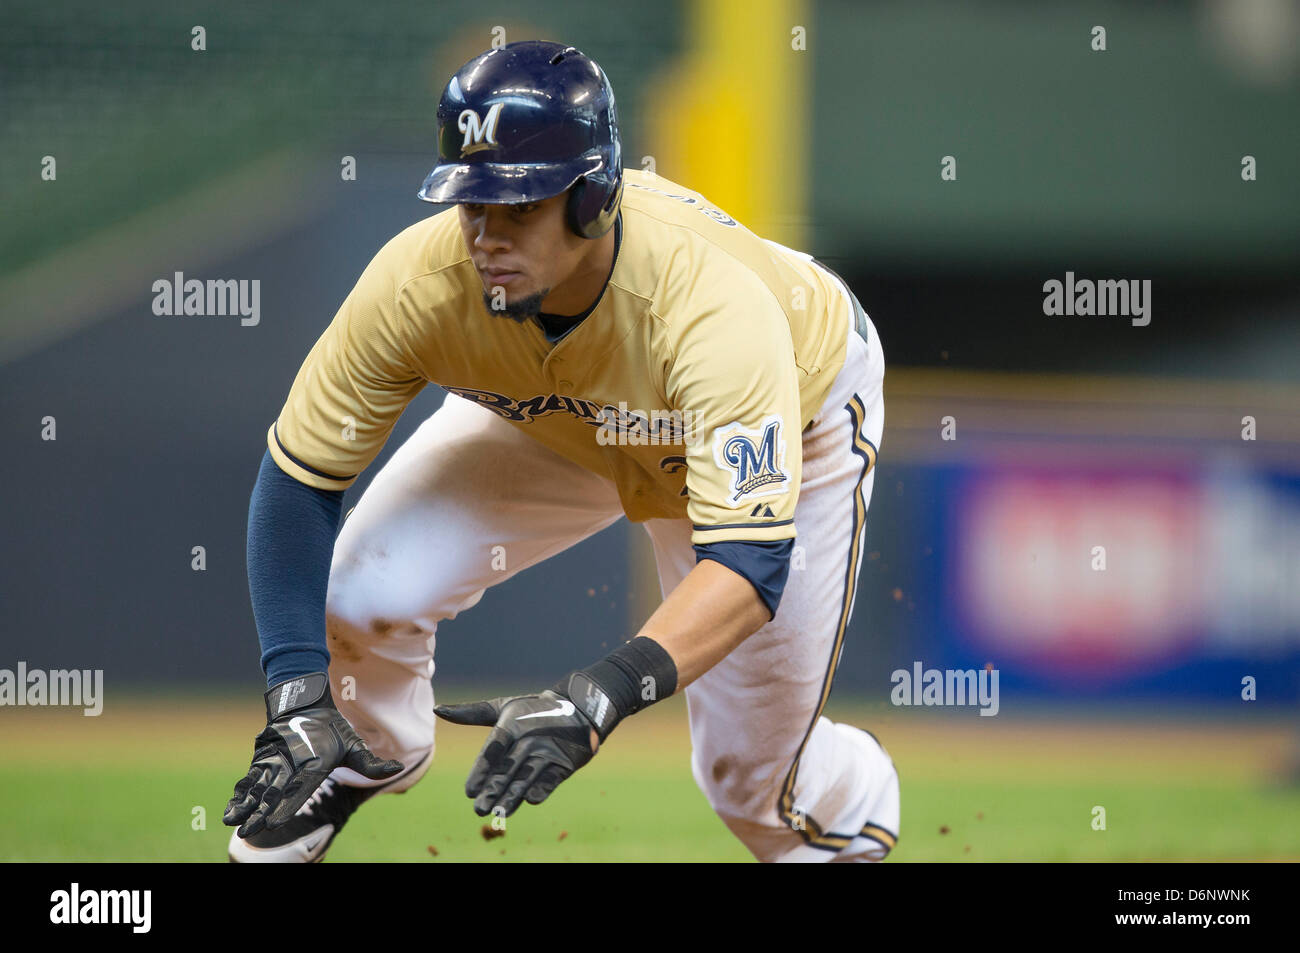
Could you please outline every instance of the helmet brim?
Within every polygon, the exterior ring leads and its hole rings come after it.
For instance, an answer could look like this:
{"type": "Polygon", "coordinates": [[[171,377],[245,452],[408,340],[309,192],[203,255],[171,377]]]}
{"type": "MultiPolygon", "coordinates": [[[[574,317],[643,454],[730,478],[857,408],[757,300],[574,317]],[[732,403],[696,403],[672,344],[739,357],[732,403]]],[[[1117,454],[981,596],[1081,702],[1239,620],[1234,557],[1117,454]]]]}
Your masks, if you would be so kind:
{"type": "Polygon", "coordinates": [[[605,164],[599,155],[588,155],[569,162],[554,164],[440,163],[428,175],[418,193],[420,200],[437,204],[516,204],[540,201],[563,193],[583,176],[600,170],[605,164]]]}

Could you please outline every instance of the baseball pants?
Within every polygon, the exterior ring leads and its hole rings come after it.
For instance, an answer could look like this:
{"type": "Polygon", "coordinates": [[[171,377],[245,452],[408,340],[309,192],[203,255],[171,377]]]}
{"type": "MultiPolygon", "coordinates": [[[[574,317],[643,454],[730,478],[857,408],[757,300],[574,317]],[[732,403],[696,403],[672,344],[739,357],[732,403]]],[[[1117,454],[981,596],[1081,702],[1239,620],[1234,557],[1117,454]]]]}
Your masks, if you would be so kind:
{"type": "MultiPolygon", "coordinates": [[[[847,288],[858,333],[849,332],[847,358],[824,405],[803,433],[802,481],[795,514],[798,539],[786,588],[775,617],[686,690],[695,780],[718,815],[759,861],[877,861],[894,846],[899,824],[898,780],[891,759],[869,733],[822,716],[851,616],[883,421],[883,354],[877,333],[847,288]]],[[[617,522],[623,513],[614,483],[565,459],[487,409],[451,393],[377,474],[342,527],[333,558],[326,605],[331,685],[339,708],[379,757],[399,759],[412,768],[384,791],[405,791],[427,771],[435,742],[433,679],[437,625],[474,606],[489,588],[617,522]],[[509,555],[506,569],[500,567],[497,546],[509,555]],[[355,692],[344,690],[344,676],[355,678],[355,692]]],[[[670,593],[696,564],[689,519],[647,521],[663,593],[670,593]]],[[[341,767],[334,780],[359,787],[377,784],[341,767]]]]}

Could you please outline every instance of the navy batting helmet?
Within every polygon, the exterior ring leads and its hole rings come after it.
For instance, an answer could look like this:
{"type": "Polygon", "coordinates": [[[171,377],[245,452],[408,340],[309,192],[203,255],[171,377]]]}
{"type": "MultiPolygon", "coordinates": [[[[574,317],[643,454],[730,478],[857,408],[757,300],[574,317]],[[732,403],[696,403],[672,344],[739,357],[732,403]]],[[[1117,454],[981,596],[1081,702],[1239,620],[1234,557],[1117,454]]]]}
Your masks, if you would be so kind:
{"type": "Polygon", "coordinates": [[[621,149],[613,90],[599,65],[572,46],[540,41],[522,41],[485,52],[462,66],[446,85],[437,110],[439,160],[417,195],[432,203],[520,204],[543,200],[572,189],[567,206],[568,224],[577,234],[594,240],[613,226],[622,193],[621,149]]]}

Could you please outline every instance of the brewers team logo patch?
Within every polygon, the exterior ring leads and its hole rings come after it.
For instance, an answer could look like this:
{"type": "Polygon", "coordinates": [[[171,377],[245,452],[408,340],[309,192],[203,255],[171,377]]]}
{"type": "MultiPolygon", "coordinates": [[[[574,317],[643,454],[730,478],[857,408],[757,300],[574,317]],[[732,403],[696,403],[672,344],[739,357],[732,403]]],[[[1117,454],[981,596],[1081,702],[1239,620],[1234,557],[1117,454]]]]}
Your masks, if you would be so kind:
{"type": "Polygon", "coordinates": [[[733,502],[779,496],[788,490],[789,477],[784,469],[785,445],[781,435],[782,418],[773,415],[765,418],[758,429],[749,429],[737,422],[714,430],[713,446],[715,461],[720,469],[732,471],[731,498],[733,502]]]}

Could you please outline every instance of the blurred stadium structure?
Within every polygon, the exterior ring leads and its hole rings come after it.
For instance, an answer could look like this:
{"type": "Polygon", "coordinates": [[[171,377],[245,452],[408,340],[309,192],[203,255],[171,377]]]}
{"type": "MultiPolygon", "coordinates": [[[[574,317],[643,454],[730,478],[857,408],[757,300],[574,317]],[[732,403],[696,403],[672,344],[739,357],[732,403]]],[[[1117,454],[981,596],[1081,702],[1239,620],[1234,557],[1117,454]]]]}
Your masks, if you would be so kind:
{"type": "MultiPolygon", "coordinates": [[[[574,43],[606,67],[620,100],[626,159],[701,191],[762,235],[809,251],[847,277],[879,328],[887,356],[886,425],[856,611],[837,686],[883,702],[893,668],[999,666],[1005,712],[1021,698],[1239,702],[1242,677],[1257,678],[1260,705],[1300,700],[1300,125],[1300,5],[1290,0],[1154,4],[742,3],[727,1],[656,5],[500,3],[488,20],[471,4],[255,4],[6,4],[0,16],[0,209],[0,433],[10,449],[3,516],[2,653],[37,667],[105,668],[107,685],[257,680],[257,648],[244,578],[244,516],[265,433],[301,360],[374,251],[395,232],[433,211],[413,198],[434,152],[432,113],[444,78],[505,28],[505,40],[539,37],[574,43]],[[175,272],[262,280],[262,322],[252,329],[229,319],[154,317],[150,284],[175,272]],[[1043,282],[1065,275],[1152,280],[1153,321],[1043,315],[1043,282]],[[792,25],[807,27],[807,52],[790,51],[792,25]],[[58,419],[57,442],[38,439],[43,416],[58,419]],[[1089,49],[1095,24],[1107,28],[1106,52],[1089,49]],[[1242,181],[1242,156],[1257,158],[1258,180],[1242,181]],[[940,181],[940,160],[955,157],[957,180],[940,181]],[[189,568],[194,545],[206,547],[207,570],[189,568]],[[356,158],[356,181],[340,178],[342,156],[356,158]],[[206,51],[190,49],[194,25],[206,28],[206,51]],[[57,180],[39,177],[45,155],[57,159],[57,180]],[[1093,570],[1093,546],[1106,547],[1107,570],[1093,570]],[[949,415],[958,439],[940,438],[949,415]]],[[[439,672],[447,678],[539,684],[632,632],[657,601],[643,533],[625,524],[510,582],[439,633],[439,672]]],[[[381,464],[440,400],[434,387],[414,401],[381,458],[347,496],[350,507],[381,464]]]]}

